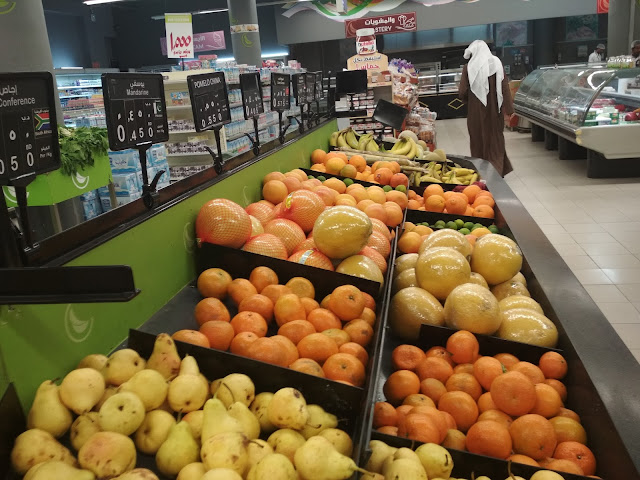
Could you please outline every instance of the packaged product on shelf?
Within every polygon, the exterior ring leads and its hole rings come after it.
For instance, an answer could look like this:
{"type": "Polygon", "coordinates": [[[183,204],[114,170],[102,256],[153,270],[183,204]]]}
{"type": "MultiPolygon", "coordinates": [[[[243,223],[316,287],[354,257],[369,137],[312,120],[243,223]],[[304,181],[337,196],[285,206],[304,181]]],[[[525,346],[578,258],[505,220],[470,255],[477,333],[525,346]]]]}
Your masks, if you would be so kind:
{"type": "Polygon", "coordinates": [[[400,105],[405,105],[411,108],[418,102],[418,72],[411,63],[401,59],[392,59],[389,63],[389,70],[391,73],[393,85],[393,102],[400,105]]]}
{"type": "Polygon", "coordinates": [[[103,212],[101,204],[100,199],[96,190],[92,190],[84,193],[80,197],[83,208],[84,219],[89,220],[98,216],[103,212]]]}
{"type": "Polygon", "coordinates": [[[142,182],[141,179],[141,172],[134,173],[118,174],[113,174],[113,184],[117,195],[129,195],[134,193],[138,193],[141,189],[142,182]]]}
{"type": "Polygon", "coordinates": [[[189,105],[190,101],[188,92],[178,91],[180,92],[170,92],[170,106],[174,106],[189,105]]]}
{"type": "Polygon", "coordinates": [[[148,165],[156,166],[167,162],[167,152],[166,148],[164,144],[156,144],[151,147],[147,152],[147,161],[148,165]]]}
{"type": "Polygon", "coordinates": [[[130,150],[116,151],[109,151],[108,153],[111,169],[113,173],[128,173],[140,171],[140,158],[137,150],[129,149],[130,150]]]}
{"type": "Polygon", "coordinates": [[[413,132],[417,135],[419,140],[423,140],[428,146],[432,152],[436,147],[436,132],[435,121],[438,115],[434,112],[431,112],[427,107],[414,107],[410,113],[406,118],[406,130],[409,130],[413,132]]]}

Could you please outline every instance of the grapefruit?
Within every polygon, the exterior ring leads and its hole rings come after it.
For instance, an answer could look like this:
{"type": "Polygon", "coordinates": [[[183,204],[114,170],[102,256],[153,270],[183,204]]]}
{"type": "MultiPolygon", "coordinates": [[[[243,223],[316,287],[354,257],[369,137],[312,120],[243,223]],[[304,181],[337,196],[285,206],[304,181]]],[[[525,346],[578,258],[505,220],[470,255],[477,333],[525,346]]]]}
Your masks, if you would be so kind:
{"type": "Polygon", "coordinates": [[[393,271],[394,276],[398,276],[400,274],[404,271],[410,269],[415,269],[419,256],[416,252],[402,255],[396,259],[395,263],[394,272],[393,271]]]}
{"type": "Polygon", "coordinates": [[[272,218],[273,212],[273,208],[265,203],[258,202],[248,205],[244,210],[250,215],[258,219],[262,224],[266,224],[272,218]]]}
{"type": "Polygon", "coordinates": [[[411,268],[402,272],[393,279],[392,286],[392,295],[403,289],[410,287],[419,287],[415,273],[415,269],[411,268]]]}
{"type": "Polygon", "coordinates": [[[294,253],[288,259],[289,261],[301,264],[333,271],[334,269],[333,265],[330,259],[320,252],[314,249],[307,250],[299,250],[294,253]]]}
{"type": "Polygon", "coordinates": [[[444,247],[430,248],[420,255],[416,264],[416,277],[421,288],[426,290],[440,300],[445,300],[452,290],[459,285],[469,282],[470,276],[470,269],[469,264],[464,256],[458,251],[452,248],[444,247]]]}
{"type": "Polygon", "coordinates": [[[323,254],[333,259],[342,259],[357,254],[367,243],[372,233],[372,223],[367,215],[354,207],[346,206],[337,206],[327,209],[319,215],[313,229],[313,237],[317,247],[323,254]]]}
{"type": "Polygon", "coordinates": [[[521,270],[523,260],[521,251],[515,242],[509,238],[505,236],[497,234],[488,234],[481,237],[476,241],[473,253],[471,259],[471,267],[472,271],[479,273],[483,276],[489,285],[496,285],[511,279],[521,270]]]}
{"type": "Polygon", "coordinates": [[[251,237],[264,233],[264,228],[262,223],[255,217],[251,215],[250,214],[250,218],[252,227],[251,237]]]}
{"type": "Polygon", "coordinates": [[[250,237],[252,230],[252,224],[248,214],[241,206],[232,201],[225,199],[214,199],[204,204],[199,211],[196,221],[196,236],[198,242],[204,242],[236,248],[240,248],[250,237]]]}
{"type": "Polygon", "coordinates": [[[301,190],[290,193],[284,200],[278,216],[292,221],[298,224],[302,229],[306,233],[310,232],[313,228],[315,222],[319,215],[325,210],[326,206],[322,198],[313,192],[305,190],[301,190]]]}
{"type": "Polygon", "coordinates": [[[504,339],[551,348],[556,346],[558,339],[558,332],[556,327],[546,316],[533,310],[521,308],[515,308],[502,312],[502,322],[496,336],[504,339]]]}
{"type": "Polygon", "coordinates": [[[447,247],[452,248],[460,252],[465,257],[471,256],[472,249],[470,243],[462,233],[452,229],[447,228],[445,229],[437,230],[426,237],[419,247],[418,253],[422,253],[429,248],[442,247],[447,247]]]}
{"type": "Polygon", "coordinates": [[[265,233],[251,238],[244,246],[242,249],[249,252],[286,260],[288,257],[286,248],[280,239],[274,235],[267,233],[265,233]]]}
{"type": "Polygon", "coordinates": [[[486,287],[472,283],[465,283],[453,289],[445,301],[444,312],[446,326],[459,330],[466,330],[473,333],[482,334],[494,334],[500,326],[502,319],[497,299],[486,287]]]}
{"type": "Polygon", "coordinates": [[[470,281],[470,283],[473,283],[484,287],[485,288],[489,289],[489,287],[485,279],[479,274],[475,272],[471,272],[470,281]]]}
{"type": "Polygon", "coordinates": [[[282,218],[278,218],[270,221],[264,226],[264,232],[274,235],[280,239],[287,250],[287,256],[290,256],[298,245],[307,238],[301,228],[293,221],[282,218]]]}
{"type": "Polygon", "coordinates": [[[354,255],[347,258],[340,263],[336,269],[337,272],[346,274],[378,282],[381,286],[384,282],[384,278],[380,269],[374,261],[367,257],[362,255],[354,255]]]}
{"type": "Polygon", "coordinates": [[[541,314],[544,314],[543,310],[539,303],[531,298],[527,296],[519,295],[513,295],[503,299],[499,301],[499,306],[502,312],[512,309],[517,308],[523,308],[533,310],[541,314]]]}
{"type": "Polygon", "coordinates": [[[422,288],[414,287],[408,287],[397,292],[392,298],[389,311],[390,325],[393,332],[402,339],[408,341],[413,341],[418,340],[421,325],[424,324],[441,326],[444,325],[444,309],[438,300],[431,294],[422,288]]]}
{"type": "Polygon", "coordinates": [[[508,280],[508,281],[495,285],[491,287],[491,291],[496,297],[499,301],[510,296],[516,295],[528,297],[531,296],[526,286],[520,282],[513,279],[508,280]]]}

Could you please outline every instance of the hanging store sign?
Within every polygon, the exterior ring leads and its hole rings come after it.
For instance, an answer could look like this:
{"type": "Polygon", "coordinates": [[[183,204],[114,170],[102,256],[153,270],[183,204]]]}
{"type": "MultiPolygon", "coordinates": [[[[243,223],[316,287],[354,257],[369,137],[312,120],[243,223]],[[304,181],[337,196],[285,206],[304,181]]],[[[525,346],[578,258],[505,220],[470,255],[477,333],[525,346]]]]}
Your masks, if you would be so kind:
{"type": "Polygon", "coordinates": [[[185,13],[183,14],[165,14],[166,42],[166,47],[169,58],[194,58],[194,43],[192,25],[192,18],[191,14],[185,13]]]}
{"type": "Polygon", "coordinates": [[[357,29],[373,28],[376,35],[417,31],[417,21],[416,12],[407,12],[400,14],[395,14],[373,17],[367,17],[354,20],[349,20],[345,21],[345,34],[346,38],[355,38],[357,29]]]}
{"type": "Polygon", "coordinates": [[[609,6],[610,0],[598,0],[597,3],[597,13],[599,14],[604,13],[608,13],[609,11],[609,6]]]}
{"type": "MultiPolygon", "coordinates": [[[[213,32],[197,33],[193,35],[193,40],[194,52],[206,52],[226,49],[226,44],[224,31],[215,31],[213,32]]],[[[162,37],[160,40],[162,53],[165,56],[167,56],[167,46],[168,42],[166,37],[162,37]]]]}

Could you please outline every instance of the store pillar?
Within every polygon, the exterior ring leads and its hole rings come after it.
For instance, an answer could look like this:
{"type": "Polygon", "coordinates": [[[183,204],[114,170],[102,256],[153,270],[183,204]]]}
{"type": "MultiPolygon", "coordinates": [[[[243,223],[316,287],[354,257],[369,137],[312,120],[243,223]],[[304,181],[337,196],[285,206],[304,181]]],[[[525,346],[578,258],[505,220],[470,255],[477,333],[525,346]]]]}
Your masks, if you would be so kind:
{"type": "Polygon", "coordinates": [[[636,0],[616,0],[609,2],[608,25],[607,56],[624,55],[629,55],[631,50],[631,42],[640,38],[640,6],[634,3],[636,0]]]}
{"type": "Polygon", "coordinates": [[[259,68],[262,64],[261,53],[261,48],[256,0],[227,0],[229,10],[229,14],[233,54],[237,63],[242,64],[254,65],[259,68]]]}

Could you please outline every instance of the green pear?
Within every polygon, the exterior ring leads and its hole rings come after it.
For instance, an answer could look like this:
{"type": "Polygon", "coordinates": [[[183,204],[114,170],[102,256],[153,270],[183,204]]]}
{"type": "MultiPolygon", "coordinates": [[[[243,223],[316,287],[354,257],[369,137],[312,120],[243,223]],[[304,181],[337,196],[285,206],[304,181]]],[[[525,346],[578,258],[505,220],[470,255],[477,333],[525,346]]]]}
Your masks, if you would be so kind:
{"type": "Polygon", "coordinates": [[[131,470],[135,467],[137,457],[134,443],[128,436],[115,432],[97,432],[87,440],[78,453],[78,460],[82,468],[92,471],[99,478],[112,478],[131,470]]]}
{"type": "Polygon", "coordinates": [[[214,469],[207,471],[204,475],[200,480],[242,480],[243,477],[233,470],[229,468],[214,468],[214,469]]]}
{"type": "Polygon", "coordinates": [[[172,427],[166,440],[160,447],[156,454],[156,464],[160,472],[166,476],[173,477],[177,475],[183,467],[191,463],[199,461],[200,457],[199,452],[199,446],[192,435],[191,428],[188,423],[181,421],[172,427]]]}
{"type": "Polygon", "coordinates": [[[116,351],[110,355],[102,370],[106,384],[118,386],[130,379],[136,373],[145,368],[145,362],[135,350],[129,349],[122,349],[116,351]]]}
{"type": "Polygon", "coordinates": [[[268,418],[268,406],[274,394],[270,392],[263,392],[256,395],[250,406],[251,411],[259,421],[262,432],[269,433],[273,432],[277,427],[270,422],[268,418]]]}
{"type": "Polygon", "coordinates": [[[247,407],[251,405],[255,397],[255,387],[253,381],[247,375],[235,373],[226,376],[218,381],[211,382],[211,393],[217,398],[228,408],[232,403],[237,402],[244,403],[247,407]]]}
{"type": "Polygon", "coordinates": [[[240,402],[234,402],[228,409],[229,415],[237,420],[242,424],[243,430],[242,432],[251,440],[256,439],[260,436],[260,424],[258,420],[245,404],[240,402]]]}
{"type": "Polygon", "coordinates": [[[433,478],[437,477],[444,478],[449,478],[453,469],[453,461],[449,452],[444,448],[439,445],[431,443],[427,443],[419,446],[415,452],[420,460],[429,478],[433,478]]]}
{"type": "Polygon", "coordinates": [[[216,468],[228,468],[233,470],[241,476],[245,475],[248,465],[248,457],[247,448],[249,441],[243,434],[236,432],[223,432],[208,438],[202,443],[201,454],[202,461],[208,470],[216,468]]]}
{"type": "Polygon", "coordinates": [[[278,428],[289,428],[295,430],[302,430],[307,423],[309,413],[307,409],[306,401],[301,392],[293,388],[287,387],[277,391],[268,406],[268,417],[270,422],[278,428]]]}
{"type": "Polygon", "coordinates": [[[265,441],[261,439],[255,439],[250,441],[247,447],[247,451],[249,459],[249,467],[253,467],[256,463],[266,456],[275,453],[272,447],[265,441]]]}
{"type": "Polygon", "coordinates": [[[79,451],[83,444],[95,433],[101,431],[99,423],[99,414],[96,412],[88,412],[76,418],[71,427],[70,439],[73,447],[76,451],[79,451]]]}
{"type": "Polygon", "coordinates": [[[204,410],[195,410],[197,411],[190,412],[181,418],[190,425],[193,435],[197,442],[201,443],[202,430],[204,415],[204,410]]]}
{"type": "Polygon", "coordinates": [[[271,446],[275,453],[283,454],[293,462],[296,451],[305,444],[305,439],[299,432],[289,429],[280,429],[271,434],[268,438],[267,442],[271,446]]]}
{"type": "Polygon", "coordinates": [[[175,418],[168,412],[161,410],[154,410],[147,413],[142,423],[135,433],[135,442],[137,449],[146,454],[151,455],[155,455],[160,447],[166,440],[172,427],[176,424],[175,418]]]}
{"type": "Polygon", "coordinates": [[[16,438],[11,454],[11,460],[14,470],[20,474],[23,475],[35,465],[48,461],[61,461],[72,466],[77,466],[77,463],[71,452],[55,439],[49,432],[36,428],[25,431],[16,438]]]}
{"type": "Polygon", "coordinates": [[[426,472],[420,463],[408,458],[401,458],[392,461],[385,475],[385,480],[428,480],[426,472]]]}
{"type": "Polygon", "coordinates": [[[192,356],[187,356],[182,360],[180,370],[178,376],[172,380],[169,386],[167,397],[169,404],[174,411],[186,413],[200,409],[205,403],[209,390],[209,386],[207,380],[203,381],[200,375],[199,369],[195,360],[192,356]]]}
{"type": "Polygon", "coordinates": [[[78,469],[62,461],[47,461],[31,467],[22,480],[95,480],[95,476],[91,471],[78,469]]]}
{"type": "Polygon", "coordinates": [[[114,480],[159,480],[158,476],[150,470],[145,468],[135,468],[115,478],[114,480]]]}
{"type": "Polygon", "coordinates": [[[145,416],[145,409],[141,400],[133,392],[120,392],[112,396],[104,402],[99,412],[99,418],[100,428],[104,431],[116,432],[128,436],[135,432],[140,426],[144,420],[145,416]]]}
{"type": "Polygon", "coordinates": [[[106,400],[118,392],[119,387],[112,385],[108,385],[105,389],[105,390],[102,396],[95,406],[94,405],[93,411],[99,411],[102,406],[106,400]]]}
{"type": "Polygon", "coordinates": [[[334,428],[329,428],[319,433],[319,435],[325,438],[330,441],[336,450],[342,454],[350,457],[353,452],[353,443],[351,437],[347,433],[342,430],[334,428]]]}
{"type": "Polygon", "coordinates": [[[90,411],[98,403],[105,391],[105,380],[101,373],[92,368],[82,368],[71,371],[67,374],[61,383],[59,392],[61,401],[70,409],[79,415],[90,411]]]}
{"type": "Polygon", "coordinates": [[[388,476],[388,471],[394,461],[401,459],[411,460],[419,465],[423,469],[420,459],[414,451],[408,448],[402,448],[397,449],[393,456],[386,458],[382,465],[381,473],[386,477],[388,476]]]}
{"type": "Polygon", "coordinates": [[[166,333],[161,333],[156,338],[153,351],[147,362],[147,368],[155,370],[161,373],[166,379],[170,380],[177,376],[180,368],[181,361],[177,351],[176,345],[171,336],[166,333]]]}
{"type": "Polygon", "coordinates": [[[207,439],[215,435],[226,432],[235,432],[240,433],[244,430],[242,423],[228,413],[227,409],[219,399],[214,398],[207,401],[204,406],[204,411],[202,427],[201,441],[203,445],[207,439]]]}
{"type": "Polygon", "coordinates": [[[328,428],[335,428],[338,424],[338,420],[336,416],[326,412],[321,406],[312,404],[307,406],[308,418],[305,425],[301,431],[302,435],[307,439],[320,433],[328,428]]]}
{"type": "Polygon", "coordinates": [[[307,480],[344,480],[352,476],[355,471],[367,472],[359,468],[351,458],[345,456],[338,452],[328,440],[323,437],[315,436],[307,440],[305,444],[296,451],[294,458],[294,464],[298,474],[307,480]]]}
{"type": "Polygon", "coordinates": [[[297,473],[291,461],[285,456],[281,454],[274,453],[266,456],[262,459],[254,466],[251,469],[248,476],[248,480],[297,480],[297,473]]]}
{"type": "Polygon", "coordinates": [[[127,391],[135,393],[143,403],[147,412],[159,408],[164,402],[167,396],[169,385],[165,378],[157,370],[145,369],[138,372],[130,379],[121,385],[118,391],[127,391]]]}
{"type": "Polygon", "coordinates": [[[365,468],[370,472],[381,473],[382,471],[382,466],[384,462],[388,457],[392,457],[398,449],[390,446],[383,442],[378,440],[371,440],[369,444],[369,448],[372,452],[371,456],[365,468]]]}
{"type": "Polygon", "coordinates": [[[109,358],[105,355],[99,354],[91,354],[84,357],[79,363],[76,368],[78,369],[83,368],[92,368],[100,372],[101,372],[109,358]]]}
{"type": "Polygon", "coordinates": [[[27,423],[27,428],[38,428],[46,431],[55,437],[60,437],[66,433],[71,425],[73,420],[71,413],[61,401],[59,393],[59,387],[51,381],[47,380],[41,384],[37,390],[32,406],[28,414],[27,423]]]}
{"type": "Polygon", "coordinates": [[[183,467],[180,471],[178,475],[176,480],[201,480],[206,472],[206,468],[202,462],[193,462],[183,467]]]}

